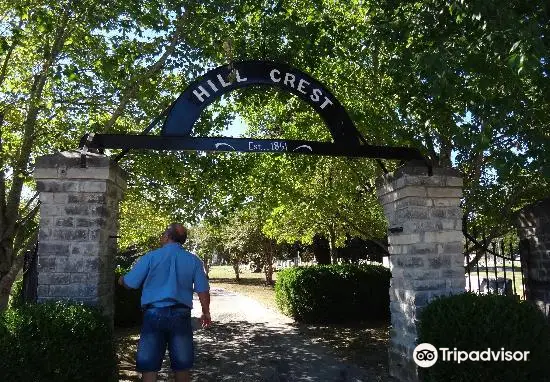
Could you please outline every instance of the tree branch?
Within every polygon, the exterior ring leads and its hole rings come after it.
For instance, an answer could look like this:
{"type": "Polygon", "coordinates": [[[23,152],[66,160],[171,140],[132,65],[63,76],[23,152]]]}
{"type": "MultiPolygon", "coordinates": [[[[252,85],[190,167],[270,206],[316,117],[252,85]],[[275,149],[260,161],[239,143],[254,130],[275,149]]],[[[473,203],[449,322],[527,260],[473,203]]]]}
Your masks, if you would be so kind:
{"type": "MultiPolygon", "coordinates": [[[[0,282],[0,293],[4,294],[9,294],[12,285],[17,275],[22,268],[24,261],[24,255],[20,255],[15,257],[14,261],[13,261],[9,270],[5,275],[1,275],[0,282]]],[[[36,244],[38,236],[38,230],[35,231],[29,238],[26,243],[23,253],[31,249],[32,245],[36,244]]]]}
{"type": "MultiPolygon", "coordinates": [[[[14,50],[18,42],[16,38],[14,38],[6,54],[4,61],[0,70],[0,85],[1,87],[6,78],[7,74],[8,65],[14,50]]],[[[23,22],[21,19],[17,28],[21,28],[23,22]]]]}
{"type": "Polygon", "coordinates": [[[13,235],[19,214],[18,210],[20,203],[21,194],[24,181],[24,174],[31,154],[32,148],[35,138],[34,134],[36,123],[40,109],[39,105],[48,76],[48,72],[60,53],[63,47],[67,37],[66,30],[70,18],[71,8],[71,2],[68,2],[66,6],[59,25],[54,36],[52,47],[43,65],[39,74],[35,76],[32,86],[27,115],[23,125],[23,140],[17,157],[13,166],[13,181],[7,202],[6,211],[6,215],[11,223],[7,228],[8,237],[13,235]]]}
{"type": "Polygon", "coordinates": [[[127,88],[123,92],[120,102],[108,122],[104,125],[103,133],[109,133],[112,129],[117,120],[121,117],[127,105],[131,100],[144,82],[150,78],[160,70],[164,65],[166,61],[174,52],[178,43],[179,43],[182,29],[185,18],[180,11],[178,14],[178,20],[174,32],[170,38],[169,43],[161,57],[155,62],[141,75],[137,76],[127,88]]]}

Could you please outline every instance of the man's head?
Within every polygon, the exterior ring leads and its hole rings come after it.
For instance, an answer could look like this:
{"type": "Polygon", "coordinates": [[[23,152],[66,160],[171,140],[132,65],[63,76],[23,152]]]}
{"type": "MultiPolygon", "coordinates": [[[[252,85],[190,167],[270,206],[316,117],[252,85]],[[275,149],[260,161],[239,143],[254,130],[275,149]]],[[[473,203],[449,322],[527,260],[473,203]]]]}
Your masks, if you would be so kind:
{"type": "Polygon", "coordinates": [[[187,238],[187,230],[182,224],[178,223],[171,223],[166,229],[163,234],[161,239],[162,243],[175,242],[182,244],[184,244],[187,238]]]}

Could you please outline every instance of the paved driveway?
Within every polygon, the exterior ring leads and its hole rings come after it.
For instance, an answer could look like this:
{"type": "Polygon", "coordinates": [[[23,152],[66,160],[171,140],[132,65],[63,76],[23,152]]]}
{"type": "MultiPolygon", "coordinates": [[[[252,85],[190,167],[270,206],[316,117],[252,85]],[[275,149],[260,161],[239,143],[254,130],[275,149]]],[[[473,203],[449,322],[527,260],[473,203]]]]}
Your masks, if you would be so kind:
{"type": "MultiPolygon", "coordinates": [[[[200,304],[196,299],[192,316],[194,316],[196,360],[192,381],[200,382],[229,381],[278,381],[315,381],[324,382],[337,381],[341,382],[386,381],[388,376],[380,376],[380,367],[370,370],[337,360],[326,348],[301,335],[291,319],[260,304],[253,299],[220,289],[212,288],[211,293],[212,297],[211,310],[214,323],[209,329],[199,328],[200,304]]],[[[132,372],[132,355],[135,349],[128,349],[128,356],[121,361],[122,374],[126,376],[120,380],[137,381],[137,374],[132,372]]],[[[170,381],[168,357],[166,357],[159,380],[170,381]]],[[[136,341],[138,337],[135,331],[128,334],[129,342],[136,341]]]]}

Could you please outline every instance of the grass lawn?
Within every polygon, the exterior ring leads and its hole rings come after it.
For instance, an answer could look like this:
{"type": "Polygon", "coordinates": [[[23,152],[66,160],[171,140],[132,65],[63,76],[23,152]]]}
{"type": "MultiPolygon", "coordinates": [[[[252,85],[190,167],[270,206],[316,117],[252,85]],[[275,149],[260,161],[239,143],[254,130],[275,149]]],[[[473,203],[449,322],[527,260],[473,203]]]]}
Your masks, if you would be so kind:
{"type": "MultiPolygon", "coordinates": [[[[249,271],[247,267],[241,267],[240,280],[238,284],[235,279],[235,274],[232,266],[211,266],[209,273],[209,277],[211,286],[224,289],[247,296],[256,300],[265,306],[274,310],[278,310],[275,301],[275,294],[274,287],[265,284],[265,276],[263,272],[259,273],[253,273],[249,271]]],[[[273,275],[274,282],[276,279],[276,271],[273,275]]]]}

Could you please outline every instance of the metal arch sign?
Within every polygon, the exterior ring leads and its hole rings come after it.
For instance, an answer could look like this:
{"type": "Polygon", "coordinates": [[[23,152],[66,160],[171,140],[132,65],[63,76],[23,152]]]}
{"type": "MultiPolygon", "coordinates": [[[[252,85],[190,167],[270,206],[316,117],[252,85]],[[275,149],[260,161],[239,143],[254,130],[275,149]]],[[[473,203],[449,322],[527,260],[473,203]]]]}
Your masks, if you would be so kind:
{"type": "Polygon", "coordinates": [[[141,135],[123,134],[100,134],[90,133],[82,137],[80,144],[83,159],[88,149],[123,149],[122,153],[117,156],[115,160],[119,159],[131,149],[144,149],[219,152],[266,152],[333,156],[364,157],[383,159],[421,160],[431,167],[421,153],[416,148],[379,146],[367,144],[353,123],[345,109],[331,92],[318,81],[306,74],[286,64],[264,61],[244,61],[229,65],[221,66],[206,73],[198,80],[194,82],[179,96],[166,113],[158,116],[141,135]],[[333,142],[324,142],[299,140],[214,137],[194,137],[190,135],[194,124],[208,105],[225,94],[235,89],[257,85],[278,87],[299,97],[311,106],[325,122],[333,138],[333,142]],[[161,119],[166,114],[160,135],[147,135],[161,119]]]}
{"type": "Polygon", "coordinates": [[[179,97],[172,106],[164,123],[162,131],[162,135],[181,136],[190,134],[193,126],[204,109],[214,101],[223,95],[235,89],[258,85],[278,87],[295,95],[310,105],[320,116],[324,121],[329,129],[333,139],[336,143],[360,144],[360,140],[357,130],[345,109],[331,92],[318,81],[303,72],[285,64],[266,61],[245,61],[222,66],[208,72],[189,86],[179,97]]]}

